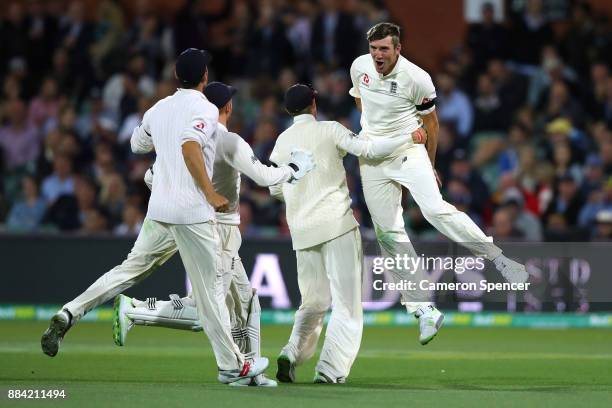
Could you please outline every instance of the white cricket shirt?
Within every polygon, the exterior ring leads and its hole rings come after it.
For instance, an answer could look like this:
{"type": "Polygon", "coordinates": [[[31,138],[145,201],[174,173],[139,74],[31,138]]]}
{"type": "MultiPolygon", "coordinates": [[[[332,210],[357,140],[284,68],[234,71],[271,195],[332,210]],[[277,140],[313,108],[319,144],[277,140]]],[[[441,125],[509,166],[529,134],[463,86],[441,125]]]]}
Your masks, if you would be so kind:
{"type": "Polygon", "coordinates": [[[213,166],[216,144],[215,134],[218,118],[218,109],[200,91],[188,89],[178,89],[174,94],[159,101],[144,114],[142,124],[134,130],[131,139],[131,145],[133,153],[146,153],[155,150],[157,158],[154,167],[153,187],[148,206],[147,217],[154,220],[174,224],[192,224],[206,222],[215,219],[215,212],[189,172],[182,155],[182,144],[188,141],[194,141],[202,146],[206,170],[209,177],[213,178],[213,166]]]}
{"type": "Polygon", "coordinates": [[[365,138],[395,135],[405,133],[409,134],[422,125],[421,116],[429,113],[435,109],[433,102],[436,96],[435,89],[429,74],[419,67],[400,55],[398,61],[392,71],[386,76],[377,72],[372,58],[368,53],[355,59],[350,69],[350,74],[353,85],[349,92],[351,96],[361,99],[362,110],[361,119],[362,134],[365,138]]]}
{"type": "Polygon", "coordinates": [[[217,127],[216,136],[217,145],[214,163],[214,174],[212,182],[216,191],[227,198],[229,202],[229,212],[225,213],[216,212],[216,218],[219,223],[234,225],[240,225],[239,204],[239,197],[241,178],[241,172],[259,185],[265,187],[288,181],[293,173],[290,167],[284,166],[277,168],[262,164],[255,155],[250,145],[237,134],[228,131],[224,125],[219,123],[217,127]]]}
{"type": "Polygon", "coordinates": [[[397,139],[381,147],[374,143],[361,140],[353,133],[337,122],[325,121],[319,122],[310,114],[295,116],[293,125],[279,135],[269,160],[279,165],[290,162],[291,152],[295,147],[312,151],[316,167],[295,184],[286,183],[276,187],[281,191],[272,192],[274,196],[282,196],[286,204],[286,216],[292,239],[293,249],[298,250],[308,248],[333,239],[355,228],[358,224],[353,215],[342,158],[349,152],[360,156],[371,155],[373,151],[386,154],[406,141],[397,139]]]}

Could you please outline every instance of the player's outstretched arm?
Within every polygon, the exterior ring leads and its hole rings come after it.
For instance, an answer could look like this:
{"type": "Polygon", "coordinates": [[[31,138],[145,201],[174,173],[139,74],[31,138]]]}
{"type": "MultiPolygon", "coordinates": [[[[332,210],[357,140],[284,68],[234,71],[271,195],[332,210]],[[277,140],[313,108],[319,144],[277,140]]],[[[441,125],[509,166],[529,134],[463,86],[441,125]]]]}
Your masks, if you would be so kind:
{"type": "Polygon", "coordinates": [[[335,141],[338,148],[349,153],[359,157],[365,157],[371,159],[381,159],[387,157],[397,149],[405,145],[409,146],[418,143],[425,143],[426,137],[426,133],[422,129],[418,129],[410,135],[399,135],[391,137],[378,138],[374,140],[364,140],[340,124],[336,123],[334,134],[335,141]]]}
{"type": "Polygon", "coordinates": [[[276,167],[264,165],[259,160],[249,145],[241,137],[236,137],[235,144],[229,144],[230,149],[225,149],[231,151],[226,153],[227,160],[231,166],[239,171],[251,179],[260,186],[266,187],[286,182],[290,180],[294,174],[294,169],[287,165],[276,167]]]}

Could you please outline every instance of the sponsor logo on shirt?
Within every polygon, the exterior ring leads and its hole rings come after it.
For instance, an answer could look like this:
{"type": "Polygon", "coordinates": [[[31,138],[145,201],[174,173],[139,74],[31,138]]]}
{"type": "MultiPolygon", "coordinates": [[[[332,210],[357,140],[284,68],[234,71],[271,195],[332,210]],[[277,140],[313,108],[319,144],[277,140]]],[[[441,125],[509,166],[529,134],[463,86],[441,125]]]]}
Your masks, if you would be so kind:
{"type": "Polygon", "coordinates": [[[365,73],[362,77],[362,81],[364,85],[369,86],[370,80],[369,76],[366,74],[365,73]]]}
{"type": "Polygon", "coordinates": [[[350,132],[349,135],[351,138],[356,138],[359,136],[353,132],[350,132]]]}
{"type": "Polygon", "coordinates": [[[197,131],[204,132],[204,129],[206,126],[204,122],[196,122],[196,125],[195,123],[194,127],[197,131]]]}
{"type": "Polygon", "coordinates": [[[252,155],[251,158],[252,163],[254,164],[258,162],[259,161],[257,157],[254,155],[252,155]]]}

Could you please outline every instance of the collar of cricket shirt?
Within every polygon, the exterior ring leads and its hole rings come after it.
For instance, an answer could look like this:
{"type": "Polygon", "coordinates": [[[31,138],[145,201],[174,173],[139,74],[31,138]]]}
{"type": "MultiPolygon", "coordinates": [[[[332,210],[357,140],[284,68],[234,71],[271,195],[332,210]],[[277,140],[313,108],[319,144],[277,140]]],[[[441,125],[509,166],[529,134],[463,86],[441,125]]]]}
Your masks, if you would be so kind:
{"type": "Polygon", "coordinates": [[[196,94],[206,100],[208,100],[203,93],[198,90],[194,89],[182,88],[177,88],[177,91],[179,91],[187,94],[192,93],[196,94]]]}
{"type": "Polygon", "coordinates": [[[307,121],[314,121],[315,119],[315,117],[311,114],[302,114],[294,117],[294,123],[299,123],[307,121]]]}
{"type": "Polygon", "coordinates": [[[226,132],[228,132],[228,130],[226,126],[219,122],[218,121],[217,127],[226,132]]]}

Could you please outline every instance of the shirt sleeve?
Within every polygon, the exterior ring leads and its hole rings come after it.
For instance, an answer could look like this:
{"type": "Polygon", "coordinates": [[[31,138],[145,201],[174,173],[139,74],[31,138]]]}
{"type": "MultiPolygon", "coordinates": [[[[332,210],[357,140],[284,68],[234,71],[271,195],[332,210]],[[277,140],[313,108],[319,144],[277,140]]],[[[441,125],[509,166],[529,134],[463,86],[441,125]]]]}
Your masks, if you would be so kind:
{"type": "Polygon", "coordinates": [[[282,190],[282,184],[277,184],[269,187],[270,192],[271,196],[280,201],[285,202],[282,190]]]}
{"type": "Polygon", "coordinates": [[[360,92],[359,89],[359,82],[358,73],[355,66],[356,62],[354,61],[350,69],[350,74],[352,85],[351,90],[350,88],[349,93],[352,97],[357,98],[361,98],[360,92]]]}
{"type": "Polygon", "coordinates": [[[197,110],[193,113],[189,124],[183,130],[181,134],[181,145],[189,141],[195,141],[203,147],[213,135],[216,130],[218,121],[218,111],[216,108],[212,109],[205,109],[197,110]]]}
{"type": "Polygon", "coordinates": [[[138,154],[143,154],[151,152],[154,148],[151,131],[150,124],[150,109],[144,115],[141,125],[137,127],[133,130],[130,142],[132,152],[138,154]]]}
{"type": "Polygon", "coordinates": [[[412,99],[417,111],[421,115],[426,115],[432,112],[435,108],[436,91],[430,76],[425,71],[421,70],[414,77],[415,82],[414,83],[412,99]]]}
{"type": "Polygon", "coordinates": [[[234,135],[231,140],[228,140],[228,145],[224,147],[225,153],[225,158],[230,165],[254,181],[261,186],[269,186],[285,182],[292,177],[293,173],[290,167],[286,166],[279,167],[267,166],[260,162],[254,153],[250,145],[237,135],[234,135]]]}
{"type": "Polygon", "coordinates": [[[372,140],[363,140],[356,134],[347,129],[339,123],[335,122],[333,134],[336,145],[342,153],[347,152],[359,157],[365,157],[371,159],[381,159],[388,156],[401,146],[414,144],[411,135],[400,135],[392,137],[383,137],[372,140]]]}

